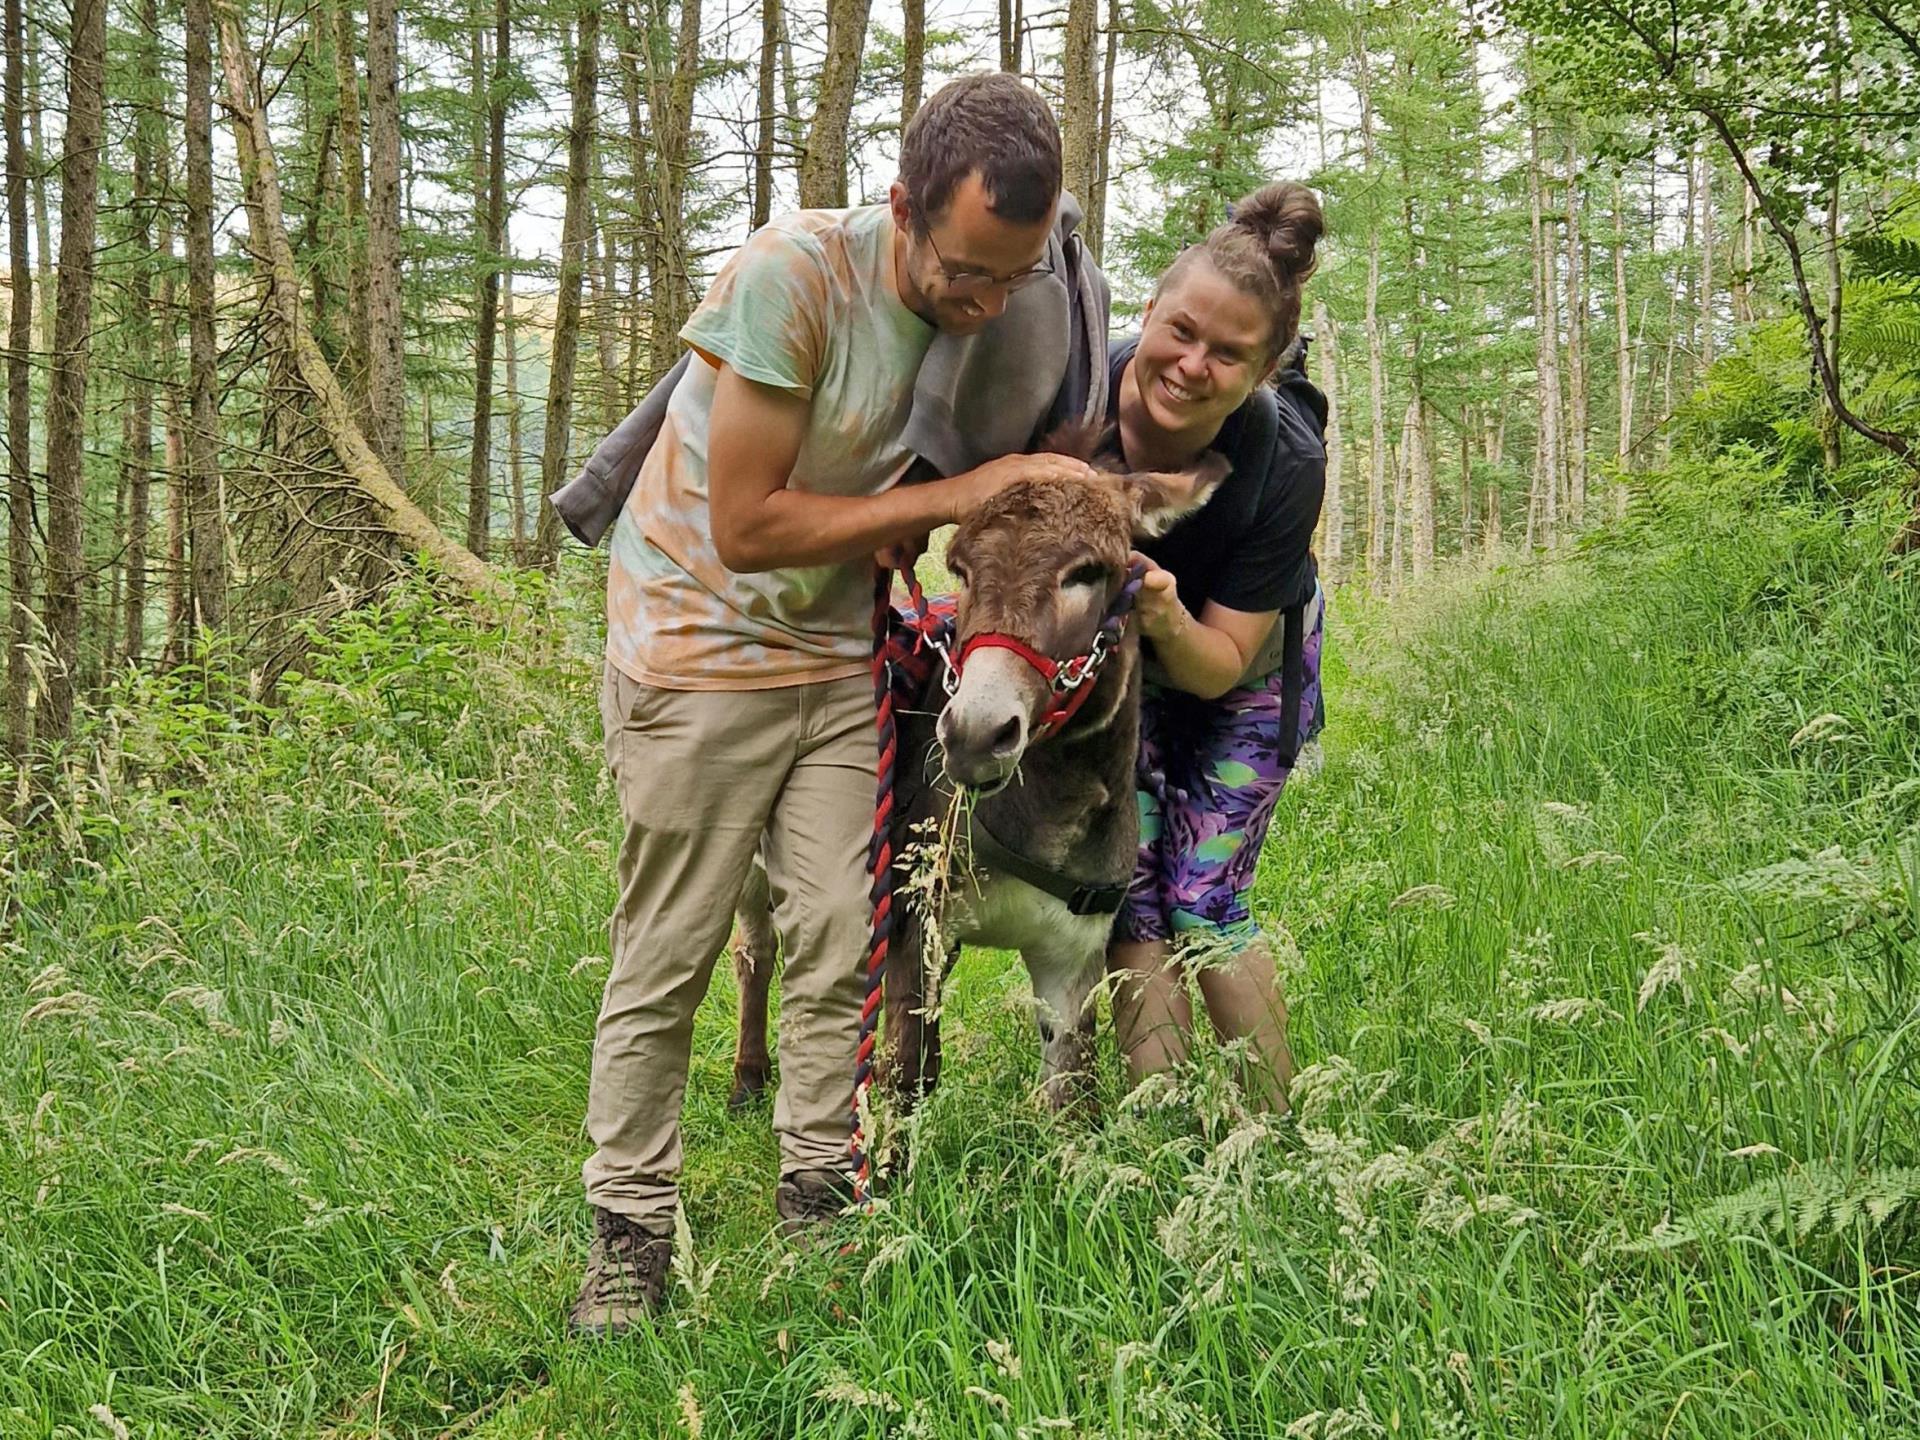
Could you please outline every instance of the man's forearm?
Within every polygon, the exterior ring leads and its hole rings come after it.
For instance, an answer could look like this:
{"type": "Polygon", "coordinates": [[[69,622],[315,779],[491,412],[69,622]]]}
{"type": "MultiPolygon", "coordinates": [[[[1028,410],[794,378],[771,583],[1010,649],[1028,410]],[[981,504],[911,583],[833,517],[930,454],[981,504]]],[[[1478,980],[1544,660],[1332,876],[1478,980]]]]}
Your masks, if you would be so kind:
{"type": "Polygon", "coordinates": [[[952,480],[938,480],[916,485],[898,485],[878,495],[865,497],[824,495],[784,488],[765,495],[736,519],[724,519],[717,511],[713,518],[715,546],[722,563],[740,574],[792,567],[843,563],[869,556],[884,546],[921,535],[954,519],[955,498],[952,480]]]}

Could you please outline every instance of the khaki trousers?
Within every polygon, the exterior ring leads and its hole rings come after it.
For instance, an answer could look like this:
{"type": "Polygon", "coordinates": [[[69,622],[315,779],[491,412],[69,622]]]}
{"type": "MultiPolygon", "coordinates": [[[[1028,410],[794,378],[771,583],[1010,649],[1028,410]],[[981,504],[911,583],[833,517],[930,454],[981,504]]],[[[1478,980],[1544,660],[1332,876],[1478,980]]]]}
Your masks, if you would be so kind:
{"type": "Polygon", "coordinates": [[[783,1176],[805,1169],[846,1168],[851,1088],[869,923],[866,853],[872,825],[875,753],[871,684],[863,677],[743,692],[675,691],[640,684],[608,664],[601,697],[606,750],[625,821],[618,863],[619,897],[611,922],[612,964],[595,1035],[587,1124],[596,1151],[582,1169],[589,1202],[650,1225],[671,1222],[682,1163],[680,1124],[695,1013],[729,933],[734,906],[762,838],[784,958],[778,1038],[779,1085],[773,1119],[783,1176]]]}

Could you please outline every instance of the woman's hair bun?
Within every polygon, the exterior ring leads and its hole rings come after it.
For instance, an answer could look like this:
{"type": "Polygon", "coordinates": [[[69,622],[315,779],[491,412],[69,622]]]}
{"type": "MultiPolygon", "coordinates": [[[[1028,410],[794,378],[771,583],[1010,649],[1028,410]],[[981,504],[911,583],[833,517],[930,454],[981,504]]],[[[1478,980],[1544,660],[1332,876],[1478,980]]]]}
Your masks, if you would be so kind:
{"type": "Polygon", "coordinates": [[[1259,188],[1235,203],[1231,210],[1232,224],[1250,232],[1259,240],[1283,285],[1297,286],[1310,276],[1316,264],[1315,249],[1325,227],[1319,201],[1310,188],[1293,182],[1273,182],[1259,188]]]}

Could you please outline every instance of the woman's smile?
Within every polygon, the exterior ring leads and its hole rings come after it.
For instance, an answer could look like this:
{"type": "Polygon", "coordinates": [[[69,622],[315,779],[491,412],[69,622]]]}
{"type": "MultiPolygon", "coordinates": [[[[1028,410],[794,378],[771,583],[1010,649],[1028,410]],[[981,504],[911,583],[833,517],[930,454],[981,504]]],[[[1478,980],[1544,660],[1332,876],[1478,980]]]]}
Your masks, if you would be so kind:
{"type": "Polygon", "coordinates": [[[1164,373],[1160,378],[1160,384],[1164,395],[1176,406],[1203,403],[1206,397],[1182,385],[1170,375],[1164,373]]]}

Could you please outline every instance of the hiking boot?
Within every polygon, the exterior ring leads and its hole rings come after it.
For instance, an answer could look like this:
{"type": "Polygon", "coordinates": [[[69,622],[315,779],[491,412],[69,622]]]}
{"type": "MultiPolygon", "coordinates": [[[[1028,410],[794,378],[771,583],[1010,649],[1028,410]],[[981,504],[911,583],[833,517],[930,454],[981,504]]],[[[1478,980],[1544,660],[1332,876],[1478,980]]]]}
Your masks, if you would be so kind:
{"type": "Polygon", "coordinates": [[[571,1334],[596,1338],[615,1338],[660,1310],[671,1269],[673,1243],[670,1231],[647,1228],[626,1217],[596,1206],[591,1208],[596,1228],[581,1289],[567,1319],[571,1334]]]}
{"type": "Polygon", "coordinates": [[[851,1177],[831,1169],[815,1169],[794,1172],[780,1181],[775,1195],[780,1234],[789,1238],[799,1238],[840,1218],[854,1199],[854,1187],[851,1177]]]}

